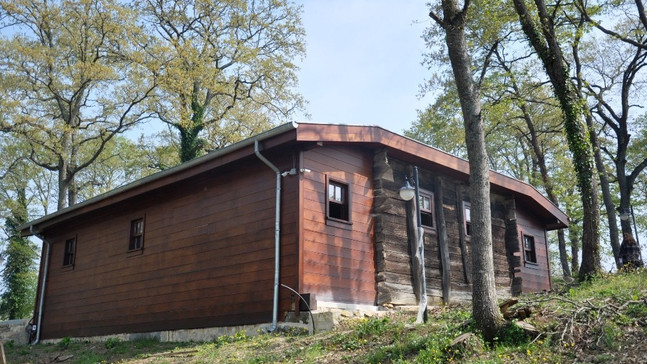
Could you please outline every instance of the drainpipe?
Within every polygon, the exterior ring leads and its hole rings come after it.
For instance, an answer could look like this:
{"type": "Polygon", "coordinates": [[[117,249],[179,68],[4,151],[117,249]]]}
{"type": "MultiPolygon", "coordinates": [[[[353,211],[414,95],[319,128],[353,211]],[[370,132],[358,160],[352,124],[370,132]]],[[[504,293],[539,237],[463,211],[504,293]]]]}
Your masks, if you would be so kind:
{"type": "Polygon", "coordinates": [[[35,235],[43,241],[43,243],[47,245],[47,249],[45,259],[45,264],[43,274],[43,278],[41,286],[40,298],[39,303],[37,325],[36,337],[32,345],[36,345],[40,340],[44,302],[45,291],[47,278],[48,274],[48,267],[50,258],[51,246],[49,242],[41,235],[34,233],[33,226],[34,225],[30,225],[30,232],[35,235]]]}
{"type": "Polygon", "coordinates": [[[279,277],[280,263],[280,210],[281,188],[281,174],[278,168],[263,156],[260,152],[258,140],[254,140],[254,151],[257,157],[276,173],[276,196],[275,219],[275,269],[274,284],[273,307],[272,323],[270,328],[270,332],[274,332],[277,328],[278,314],[279,277]]]}

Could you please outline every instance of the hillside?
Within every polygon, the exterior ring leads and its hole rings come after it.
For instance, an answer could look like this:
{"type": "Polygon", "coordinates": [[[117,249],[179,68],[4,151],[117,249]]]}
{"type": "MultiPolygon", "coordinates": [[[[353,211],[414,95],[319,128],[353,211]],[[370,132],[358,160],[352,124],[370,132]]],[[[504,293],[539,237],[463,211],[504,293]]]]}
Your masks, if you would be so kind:
{"type": "Polygon", "coordinates": [[[160,343],[148,340],[131,342],[109,341],[101,344],[76,342],[65,339],[57,344],[30,346],[20,346],[4,343],[8,363],[270,363],[442,363],[449,362],[474,363],[647,363],[647,272],[612,275],[595,279],[582,285],[562,286],[553,293],[523,296],[513,309],[527,307],[532,311],[531,318],[524,320],[539,329],[540,335],[528,338],[515,326],[503,334],[492,347],[485,346],[478,337],[472,337],[465,345],[450,346],[452,340],[473,330],[468,307],[454,306],[433,308],[427,325],[412,325],[414,313],[395,312],[384,316],[346,321],[331,332],[309,336],[287,335],[260,335],[251,337],[241,333],[233,337],[223,337],[211,343],[160,343]]]}

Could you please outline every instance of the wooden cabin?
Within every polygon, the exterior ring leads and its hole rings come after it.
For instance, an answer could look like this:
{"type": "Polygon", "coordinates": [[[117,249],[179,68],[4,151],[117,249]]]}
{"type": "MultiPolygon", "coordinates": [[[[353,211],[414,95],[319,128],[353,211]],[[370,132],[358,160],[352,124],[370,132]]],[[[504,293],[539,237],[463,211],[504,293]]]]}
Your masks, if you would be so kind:
{"type": "MultiPolygon", "coordinates": [[[[470,223],[467,161],[379,127],[301,123],[289,123],[26,224],[21,232],[44,239],[35,314],[40,339],[94,336],[267,323],[285,318],[286,313],[298,309],[292,289],[310,299],[311,308],[415,305],[406,216],[413,203],[401,200],[398,193],[414,165],[419,168],[424,234],[427,293],[430,302],[439,302],[442,296],[441,263],[439,256],[438,222],[442,222],[446,232],[450,275],[449,300],[470,299],[470,223]]],[[[497,285],[502,296],[551,289],[551,284],[546,231],[566,227],[568,217],[534,188],[518,180],[491,171],[493,243],[497,285]]]]}

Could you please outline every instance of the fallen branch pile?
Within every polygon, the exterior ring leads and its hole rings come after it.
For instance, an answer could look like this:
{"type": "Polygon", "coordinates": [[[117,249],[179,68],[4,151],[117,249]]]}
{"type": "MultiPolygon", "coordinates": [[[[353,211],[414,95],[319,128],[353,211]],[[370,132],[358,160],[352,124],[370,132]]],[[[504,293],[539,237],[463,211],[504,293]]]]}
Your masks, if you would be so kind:
{"type": "Polygon", "coordinates": [[[613,325],[620,324],[627,326],[636,326],[647,327],[647,291],[642,291],[637,299],[625,299],[613,296],[603,300],[591,298],[580,301],[576,301],[560,296],[553,296],[524,303],[531,305],[554,301],[560,302],[555,305],[541,305],[539,314],[554,317],[557,326],[553,327],[554,331],[545,334],[557,338],[566,346],[582,346],[591,349],[599,346],[603,340],[613,340],[613,325]]]}

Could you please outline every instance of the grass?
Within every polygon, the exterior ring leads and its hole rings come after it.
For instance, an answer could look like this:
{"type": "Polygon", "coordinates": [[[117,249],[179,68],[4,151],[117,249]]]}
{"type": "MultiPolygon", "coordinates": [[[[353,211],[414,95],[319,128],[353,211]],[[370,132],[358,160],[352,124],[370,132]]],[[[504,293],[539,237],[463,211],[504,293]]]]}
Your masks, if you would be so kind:
{"type": "Polygon", "coordinates": [[[554,293],[522,296],[518,306],[530,307],[533,315],[525,321],[539,329],[540,335],[529,338],[514,324],[501,331],[494,344],[486,345],[477,334],[468,306],[445,306],[431,308],[428,323],[414,326],[415,313],[393,312],[386,316],[346,320],[332,331],[311,336],[300,336],[267,334],[251,337],[243,333],[232,336],[224,336],[207,343],[162,343],[152,340],[126,342],[113,339],[102,343],[79,342],[65,338],[57,344],[22,346],[5,343],[8,363],[41,363],[46,362],[85,363],[374,363],[533,363],[605,363],[644,362],[647,355],[647,272],[637,272],[598,277],[580,285],[562,286],[554,293]],[[476,333],[463,346],[451,346],[453,340],[465,333],[476,333]]]}

